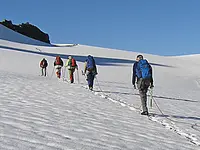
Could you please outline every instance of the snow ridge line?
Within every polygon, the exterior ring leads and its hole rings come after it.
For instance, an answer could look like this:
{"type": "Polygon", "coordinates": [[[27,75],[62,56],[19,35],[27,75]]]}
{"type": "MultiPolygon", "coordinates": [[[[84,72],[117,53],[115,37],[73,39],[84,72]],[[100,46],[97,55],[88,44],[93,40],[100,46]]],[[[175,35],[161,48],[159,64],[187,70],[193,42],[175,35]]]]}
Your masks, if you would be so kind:
{"type": "MultiPolygon", "coordinates": [[[[178,127],[176,126],[174,122],[170,119],[166,117],[169,121],[170,120],[170,123],[169,123],[165,120],[158,119],[161,118],[157,115],[153,114],[153,115],[148,116],[148,119],[152,121],[160,124],[165,127],[165,128],[170,130],[181,136],[186,138],[190,142],[195,145],[200,146],[200,141],[197,139],[195,134],[193,134],[187,133],[183,131],[178,127]]],[[[109,96],[103,93],[105,92],[102,91],[100,92],[90,91],[96,95],[98,95],[102,98],[107,99],[115,103],[117,103],[124,107],[128,107],[129,109],[134,111],[138,113],[140,113],[140,108],[138,108],[133,105],[127,103],[121,100],[117,100],[112,98],[109,96]]],[[[89,90],[87,86],[83,86],[82,84],[81,88],[82,87],[89,90]]]]}

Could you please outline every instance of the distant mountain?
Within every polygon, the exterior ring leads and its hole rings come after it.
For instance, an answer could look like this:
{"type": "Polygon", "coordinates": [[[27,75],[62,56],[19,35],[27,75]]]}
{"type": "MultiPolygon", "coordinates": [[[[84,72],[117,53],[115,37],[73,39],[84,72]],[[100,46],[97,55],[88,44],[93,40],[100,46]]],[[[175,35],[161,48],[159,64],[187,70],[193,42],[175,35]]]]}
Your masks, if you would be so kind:
{"type": "Polygon", "coordinates": [[[17,25],[13,24],[12,21],[8,20],[10,21],[6,20],[4,20],[1,22],[0,23],[1,24],[19,33],[29,37],[43,42],[48,43],[50,44],[49,35],[43,32],[37,27],[27,22],[28,23],[24,23],[17,25]]]}

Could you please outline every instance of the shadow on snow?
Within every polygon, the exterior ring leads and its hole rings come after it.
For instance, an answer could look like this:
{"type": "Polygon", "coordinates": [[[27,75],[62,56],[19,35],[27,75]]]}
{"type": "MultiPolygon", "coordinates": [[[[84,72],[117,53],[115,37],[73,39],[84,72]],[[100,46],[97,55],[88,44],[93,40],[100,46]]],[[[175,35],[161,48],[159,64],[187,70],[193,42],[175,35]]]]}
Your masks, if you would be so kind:
{"type": "MultiPolygon", "coordinates": [[[[172,100],[177,101],[191,102],[195,102],[199,103],[199,101],[190,99],[178,98],[171,97],[159,96],[154,95],[153,98],[162,99],[172,100]]],[[[139,96],[139,94],[126,92],[120,92],[110,91],[106,91],[102,90],[104,91],[94,91],[96,92],[100,92],[107,93],[116,94],[131,95],[135,95],[139,96]]],[[[148,96],[150,96],[149,94],[148,96]]]]}
{"type": "MultiPolygon", "coordinates": [[[[122,59],[113,58],[109,58],[97,57],[95,55],[95,60],[97,65],[110,66],[121,66],[123,64],[132,64],[136,61],[132,60],[122,59]]],[[[0,46],[0,48],[6,49],[9,50],[24,52],[29,53],[41,55],[46,56],[57,57],[55,56],[60,55],[62,59],[67,59],[70,54],[66,55],[68,54],[51,53],[43,52],[39,49],[37,48],[35,49],[39,51],[36,51],[28,50],[16,48],[4,46],[0,46]]],[[[77,61],[84,62],[86,58],[87,57],[83,56],[73,55],[73,56],[77,61]]],[[[151,63],[151,65],[159,66],[164,67],[173,67],[171,66],[170,66],[162,64],[151,63]]]]}
{"type": "Polygon", "coordinates": [[[165,115],[156,114],[156,116],[168,118],[169,116],[169,118],[172,117],[170,118],[183,119],[195,120],[199,120],[200,122],[200,118],[198,117],[182,116],[174,115],[167,115],[163,114],[165,115]]]}

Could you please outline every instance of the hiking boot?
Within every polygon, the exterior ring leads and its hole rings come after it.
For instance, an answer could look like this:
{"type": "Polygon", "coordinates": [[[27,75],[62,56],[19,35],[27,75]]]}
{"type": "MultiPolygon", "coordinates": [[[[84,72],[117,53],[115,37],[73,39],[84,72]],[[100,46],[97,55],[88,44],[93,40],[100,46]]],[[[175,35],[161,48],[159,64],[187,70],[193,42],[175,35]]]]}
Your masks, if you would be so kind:
{"type": "Polygon", "coordinates": [[[142,115],[149,115],[148,111],[145,111],[140,114],[142,115]]]}
{"type": "Polygon", "coordinates": [[[89,88],[92,92],[93,88],[93,87],[89,87],[89,88]]]}

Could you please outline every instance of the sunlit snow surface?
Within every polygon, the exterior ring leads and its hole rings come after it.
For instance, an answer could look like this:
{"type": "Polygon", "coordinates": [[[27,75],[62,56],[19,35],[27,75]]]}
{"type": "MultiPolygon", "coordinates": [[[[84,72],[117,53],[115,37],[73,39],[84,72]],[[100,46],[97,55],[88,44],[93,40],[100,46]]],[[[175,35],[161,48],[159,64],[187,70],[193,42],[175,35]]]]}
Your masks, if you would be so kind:
{"type": "Polygon", "coordinates": [[[153,93],[153,108],[148,109],[154,116],[149,117],[140,115],[140,99],[137,90],[134,90],[131,84],[132,68],[137,52],[131,52],[86,46],[82,45],[68,46],[42,46],[42,44],[35,43],[29,40],[30,45],[22,44],[26,37],[20,35],[0,26],[0,37],[2,37],[2,33],[7,36],[7,40],[0,40],[0,149],[4,150],[15,149],[44,149],[49,150],[53,149],[57,150],[62,149],[67,150],[71,149],[78,150],[134,150],[169,150],[173,149],[180,150],[196,150],[200,149],[200,111],[199,113],[200,102],[199,98],[200,94],[200,55],[172,57],[167,57],[145,54],[142,55],[152,64],[154,75],[154,81],[155,87],[153,93]],[[53,63],[56,55],[60,55],[66,63],[67,55],[73,55],[77,61],[79,67],[79,71],[75,73],[75,84],[68,84],[68,75],[65,69],[62,70],[62,76],[65,80],[56,78],[53,63]],[[89,91],[84,76],[80,75],[83,68],[83,64],[88,54],[93,55],[97,63],[98,73],[95,83],[93,92],[89,91]],[[40,76],[39,61],[45,57],[48,61],[48,76],[44,77],[40,76]]]}

